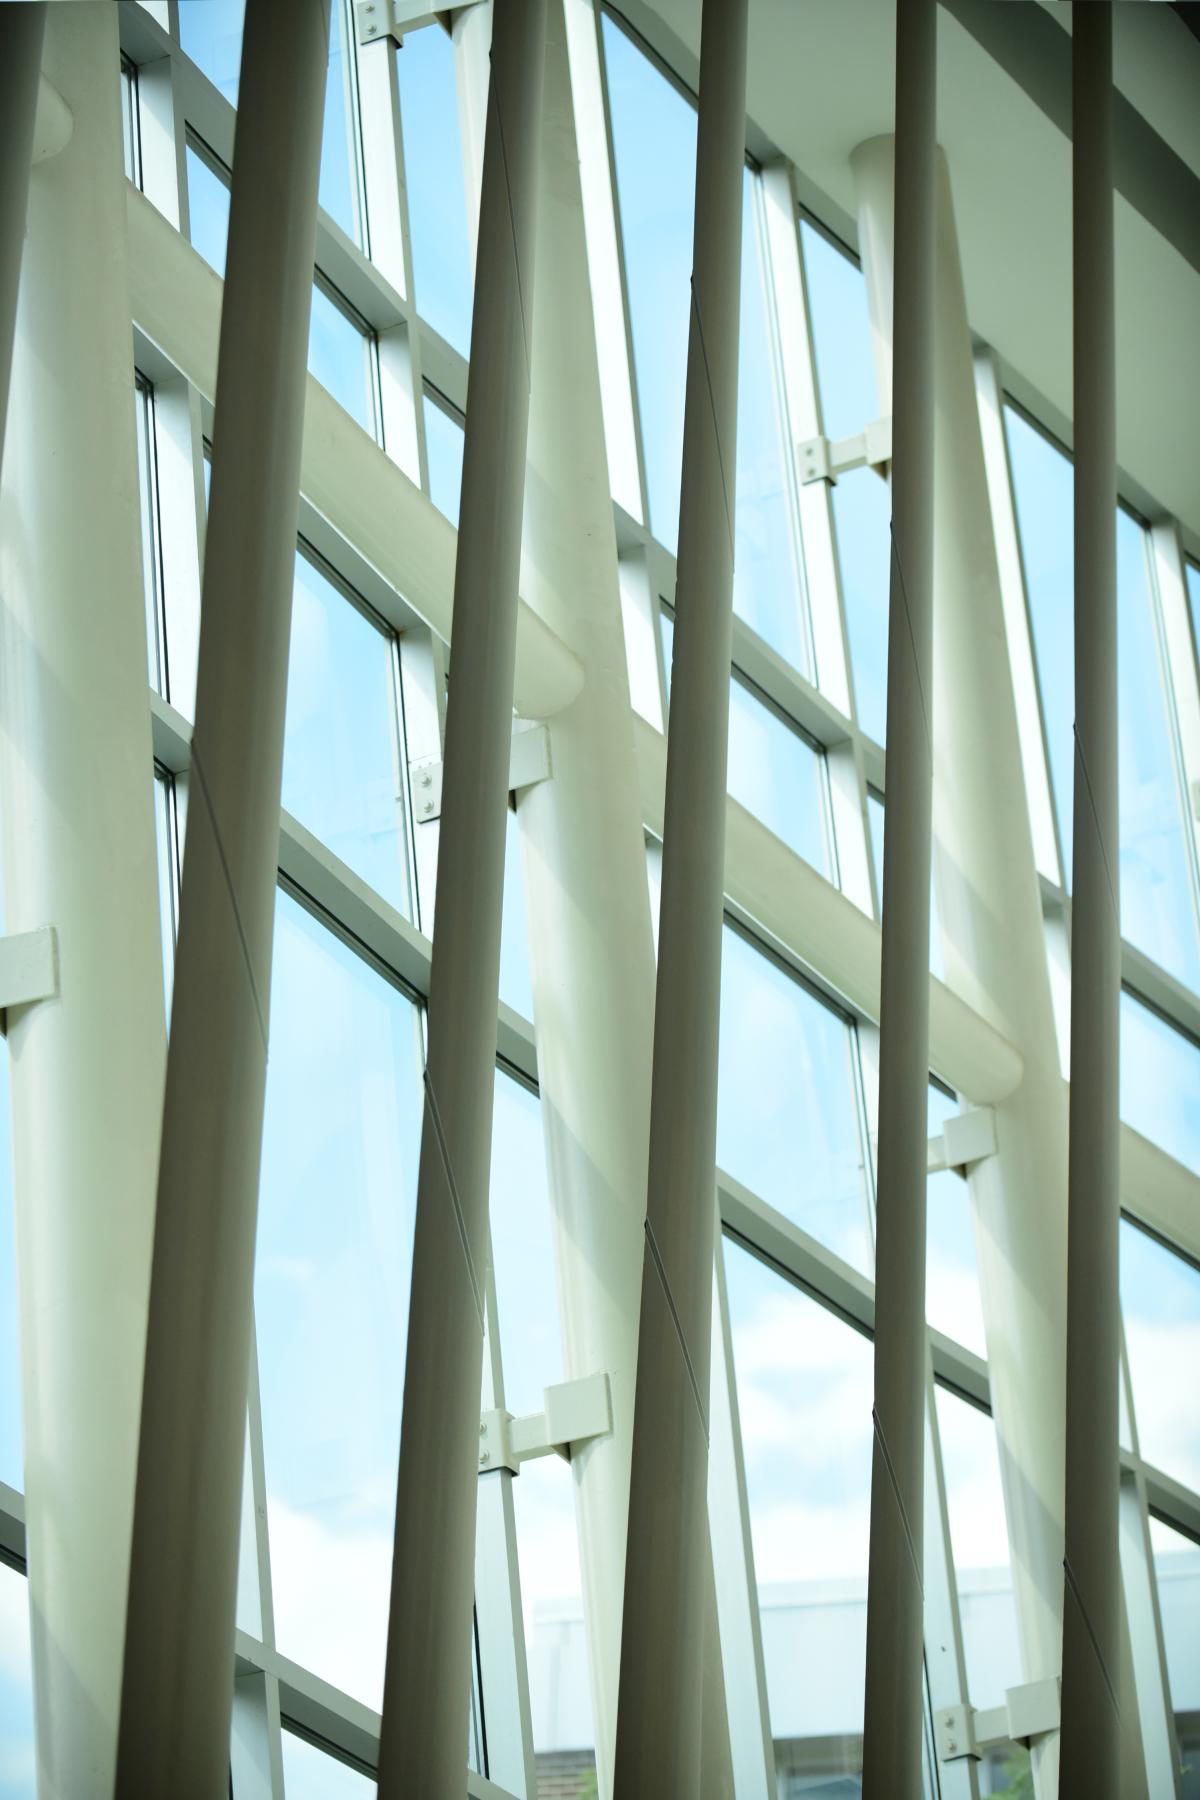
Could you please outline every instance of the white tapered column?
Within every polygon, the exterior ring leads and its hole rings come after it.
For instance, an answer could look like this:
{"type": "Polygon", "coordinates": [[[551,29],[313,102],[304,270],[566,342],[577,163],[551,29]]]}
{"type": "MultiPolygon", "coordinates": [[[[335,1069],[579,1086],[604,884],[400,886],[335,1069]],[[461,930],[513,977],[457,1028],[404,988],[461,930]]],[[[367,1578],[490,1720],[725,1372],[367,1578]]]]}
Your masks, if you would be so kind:
{"type": "Polygon", "coordinates": [[[650,1794],[691,1795],[700,1792],[702,1719],[716,1700],[703,1658],[713,1603],[706,1504],[718,1046],[734,521],[747,10],[745,0],[705,0],[702,24],[692,301],[685,411],[672,702],[669,728],[646,1220],[618,1709],[614,1792],[622,1800],[650,1794]]]}
{"type": "Polygon", "coordinates": [[[165,1043],[139,518],[116,8],[58,3],[48,12],[45,73],[74,115],[67,145],[28,172],[28,218],[13,357],[0,524],[0,804],[8,930],[54,926],[59,952],[59,996],[8,1013],[25,1456],[24,1476],[38,1791],[44,1797],[107,1795],[112,1791],[124,1622],[165,1043]]]}
{"type": "MultiPolygon", "coordinates": [[[[973,1165],[969,1176],[1024,1680],[1053,1679],[1060,1669],[1065,1349],[1066,1117],[1043,936],[1042,917],[1014,703],[948,166],[939,152],[934,381],[938,421],[934,447],[934,605],[933,691],[937,750],[933,791],[934,859],[946,979],[952,988],[1020,1050],[1027,1076],[995,1110],[997,1154],[973,1165]]],[[[879,387],[886,409],[892,370],[893,140],[885,137],[860,148],[855,156],[861,250],[867,283],[879,387]]],[[[1033,1741],[1034,1782],[1042,1798],[1056,1794],[1059,1738],[1052,1732],[1033,1741]]]]}
{"type": "Polygon", "coordinates": [[[1072,898],[1065,1547],[1061,1792],[1065,1800],[1115,1800],[1119,1793],[1121,1616],[1118,1407],[1120,1313],[1118,1293],[1120,924],[1119,920],[1114,263],[1112,108],[1112,16],[1107,3],[1073,7],[1073,178],[1075,527],[1075,746],[1072,898]]]}
{"type": "Polygon", "coordinates": [[[284,722],[319,168],[329,31],[329,0],[263,0],[247,8],[217,383],[212,485],[206,546],[187,850],[184,866],[163,1124],[124,1667],[117,1790],[120,1800],[154,1800],[181,1792],[214,1800],[228,1792],[235,1602],[278,841],[284,722]]]}
{"type": "Polygon", "coordinates": [[[482,1337],[504,851],[532,341],[537,160],[543,70],[544,0],[508,0],[496,10],[483,172],[453,623],[430,1002],[425,1121],[421,1149],[379,1773],[380,1800],[416,1795],[448,1800],[462,1793],[470,1661],[482,1337]]]}
{"type": "Polygon", "coordinates": [[[900,0],[897,8],[892,410],[893,417],[892,530],[887,707],[888,767],[881,984],[874,1423],[866,1667],[863,1791],[868,1800],[918,1800],[922,1790],[922,1580],[925,1370],[925,1229],[929,992],[928,962],[932,772],[934,320],[936,45],[936,0],[900,0]]]}
{"type": "MultiPolygon", "coordinates": [[[[540,176],[532,384],[521,592],[535,612],[577,656],[585,675],[576,703],[550,720],[552,778],[522,791],[518,798],[543,1120],[553,1208],[566,1372],[570,1378],[608,1372],[613,1400],[613,1431],[581,1447],[573,1458],[600,1797],[611,1796],[648,1146],[654,962],[600,391],[564,0],[549,0],[540,176]]],[[[459,70],[465,92],[486,89],[486,11],[463,14],[459,70]]],[[[720,1747],[705,1759],[705,1779],[721,1775],[720,1747]]]]}

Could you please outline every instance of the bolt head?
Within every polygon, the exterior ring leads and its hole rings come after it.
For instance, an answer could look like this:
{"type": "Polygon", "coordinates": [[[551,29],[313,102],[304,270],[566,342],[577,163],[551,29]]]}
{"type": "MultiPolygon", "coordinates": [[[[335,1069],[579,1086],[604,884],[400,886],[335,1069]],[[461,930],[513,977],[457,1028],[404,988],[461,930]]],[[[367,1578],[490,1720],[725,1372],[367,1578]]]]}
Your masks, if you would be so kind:
{"type": "Polygon", "coordinates": [[[479,1458],[481,1465],[486,1464],[490,1462],[490,1453],[487,1451],[482,1451],[479,1458]]]}

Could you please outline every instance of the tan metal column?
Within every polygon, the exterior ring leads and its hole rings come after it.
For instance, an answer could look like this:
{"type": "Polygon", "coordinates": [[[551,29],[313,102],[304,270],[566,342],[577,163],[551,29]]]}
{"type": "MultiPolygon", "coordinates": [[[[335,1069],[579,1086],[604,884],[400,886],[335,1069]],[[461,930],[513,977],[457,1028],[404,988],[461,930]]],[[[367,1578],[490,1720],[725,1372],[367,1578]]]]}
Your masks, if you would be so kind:
{"type": "Polygon", "coordinates": [[[453,623],[430,1002],[425,1122],[421,1149],[379,1773],[380,1800],[459,1800],[463,1790],[470,1665],[479,1414],[503,871],[531,359],[535,224],[545,18],[544,0],[505,0],[495,12],[484,158],[453,623]]]}
{"type": "Polygon", "coordinates": [[[1116,505],[1113,158],[1112,143],[1112,20],[1109,4],[1094,0],[1073,8],[1073,184],[1075,527],[1075,748],[1071,955],[1072,991],[1069,1134],[1065,1573],[1060,1792],[1066,1800],[1115,1800],[1121,1790],[1119,1689],[1122,1628],[1119,1547],[1119,1037],[1120,937],[1118,873],[1118,720],[1116,664],[1116,505]]]}
{"type": "Polygon", "coordinates": [[[707,1472],[718,1046],[733,555],[747,12],[746,0],[704,0],[702,23],[692,301],[685,411],[672,702],[669,728],[647,1202],[617,1725],[614,1793],[622,1800],[700,1792],[702,1719],[720,1700],[705,1678],[704,1648],[714,1604],[707,1538],[707,1472]]]}
{"type": "Polygon", "coordinates": [[[922,1576],[925,1378],[925,1236],[929,994],[928,959],[932,785],[932,717],[934,388],[934,286],[936,219],[936,0],[900,0],[897,6],[893,343],[892,561],[889,614],[887,811],[882,928],[874,1426],[866,1668],[863,1793],[867,1800],[920,1800],[922,1789],[922,1576]]]}
{"type": "Polygon", "coordinates": [[[227,1794],[233,1675],[235,1602],[288,658],[319,170],[329,32],[329,0],[260,0],[247,8],[217,383],[212,484],[205,564],[187,851],[183,880],[163,1124],[124,1664],[117,1784],[120,1800],[227,1794]]]}

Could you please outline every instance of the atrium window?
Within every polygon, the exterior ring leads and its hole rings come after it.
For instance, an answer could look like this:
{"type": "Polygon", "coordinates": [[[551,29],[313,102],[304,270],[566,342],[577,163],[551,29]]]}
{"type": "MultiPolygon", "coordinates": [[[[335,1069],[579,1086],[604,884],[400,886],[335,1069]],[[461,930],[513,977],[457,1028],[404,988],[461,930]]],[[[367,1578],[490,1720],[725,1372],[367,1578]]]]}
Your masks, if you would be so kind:
{"type": "MultiPolygon", "coordinates": [[[[308,365],[313,376],[366,431],[375,434],[374,347],[370,331],[343,296],[317,270],[314,282],[310,322],[308,365]]],[[[229,176],[209,150],[194,139],[186,147],[191,243],[218,274],[224,279],[230,203],[229,176]]]]}
{"type": "Polygon", "coordinates": [[[1198,662],[1200,662],[1200,568],[1190,561],[1185,564],[1187,589],[1192,622],[1194,644],[1196,648],[1198,662]]]}
{"type": "Polygon", "coordinates": [[[1121,994],[1121,1116],[1129,1125],[1200,1175],[1200,1046],[1127,990],[1121,994]]]}
{"type": "Polygon", "coordinates": [[[159,533],[153,390],[144,377],[137,375],[135,382],[134,407],[139,487],[143,581],[146,619],[148,670],[151,685],[161,694],[166,692],[165,624],[162,603],[162,564],[159,533]]]}
{"type": "MultiPolygon", "coordinates": [[[[615,165],[651,527],[661,543],[674,553],[678,534],[693,242],[696,118],[693,106],[606,13],[603,34],[615,165]]],[[[774,329],[768,308],[753,175],[747,169],[743,185],[741,320],[736,468],[734,612],[796,668],[807,669],[797,569],[797,544],[789,483],[785,426],[774,368],[774,329]]]]}
{"type": "Polygon", "coordinates": [[[732,1337],[768,1695],[768,1710],[781,1792],[842,1791],[833,1778],[861,1772],[866,1635],[866,1603],[872,1447],[872,1351],[870,1342],[727,1238],[724,1246],[732,1337]]]}
{"type": "MultiPolygon", "coordinates": [[[[839,476],[832,495],[845,619],[859,726],[879,743],[885,743],[891,504],[888,486],[872,468],[861,468],[839,476]]],[[[865,278],[848,256],[813,226],[802,220],[801,237],[824,432],[832,440],[862,433],[880,414],[872,351],[865,278]]]]}
{"type": "Polygon", "coordinates": [[[312,1743],[285,1728],[282,1735],[283,1768],[287,1800],[373,1800],[377,1786],[373,1780],[318,1748],[312,1743]]]}
{"type": "MultiPolygon", "coordinates": [[[[1186,843],[1180,777],[1156,619],[1156,602],[1142,527],[1122,508],[1117,515],[1120,864],[1122,935],[1184,983],[1200,992],[1200,965],[1196,905],[1186,843]]],[[[1010,405],[1006,420],[1026,586],[1065,870],[1071,867],[1074,771],[1073,474],[1070,460],[1010,405]]]]}
{"type": "Polygon", "coordinates": [[[717,1165],[865,1274],[870,1270],[865,1173],[853,1061],[853,1031],[847,1022],[733,926],[726,925],[723,942],[717,1140],[717,1165]]]}
{"type": "MultiPolygon", "coordinates": [[[[343,0],[333,0],[330,16],[330,41],[318,202],[352,239],[361,243],[358,201],[357,154],[354,131],[354,90],[353,57],[345,54],[350,40],[343,0]]],[[[245,0],[178,0],[180,45],[230,103],[237,105],[241,63],[245,0]]]]}
{"type": "Polygon", "coordinates": [[[459,520],[464,444],[464,425],[434,393],[427,389],[424,400],[429,493],[435,505],[457,528],[459,520]]]}
{"type": "MultiPolygon", "coordinates": [[[[824,752],[735,668],[731,676],[727,765],[727,784],[729,795],[761,821],[790,848],[830,879],[834,877],[824,752]]],[[[669,703],[675,627],[674,610],[663,605],[659,609],[666,692],[669,703]]]]}
{"type": "Polygon", "coordinates": [[[396,701],[394,638],[309,550],[296,555],[282,790],[282,805],[390,903],[411,917],[406,861],[396,701]]]}
{"type": "Polygon", "coordinates": [[[463,358],[469,356],[473,302],[473,273],[457,95],[454,50],[449,36],[439,25],[409,32],[396,53],[415,299],[418,312],[463,358]]]}
{"type": "Polygon", "coordinates": [[[255,1299],[276,1637],[281,1652],[376,1709],[382,1692],[417,1166],[422,1111],[420,1013],[412,1002],[286,893],[277,905],[271,1001],[271,1047],[265,1115],[255,1299]]]}
{"type": "Polygon", "coordinates": [[[1186,1486],[1200,1492],[1200,1416],[1190,1384],[1180,1378],[1182,1370],[1200,1370],[1200,1270],[1128,1221],[1122,1220],[1120,1241],[1121,1301],[1140,1452],[1145,1460],[1186,1486]]]}

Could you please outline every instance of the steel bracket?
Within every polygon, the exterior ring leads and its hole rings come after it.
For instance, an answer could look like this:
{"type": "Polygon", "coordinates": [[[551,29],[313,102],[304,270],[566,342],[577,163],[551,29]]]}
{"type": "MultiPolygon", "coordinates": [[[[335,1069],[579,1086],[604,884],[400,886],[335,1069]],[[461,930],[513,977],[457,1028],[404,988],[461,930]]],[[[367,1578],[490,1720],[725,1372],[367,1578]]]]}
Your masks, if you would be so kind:
{"type": "MultiPolygon", "coordinates": [[[[513,728],[509,757],[508,787],[510,792],[523,790],[551,777],[553,773],[548,729],[544,724],[513,728]]],[[[442,809],[443,765],[441,757],[434,756],[413,760],[409,765],[410,783],[415,821],[419,826],[439,819],[442,809]]]]}
{"type": "Polygon", "coordinates": [[[355,10],[357,36],[359,43],[364,45],[390,38],[397,47],[401,46],[407,33],[435,23],[445,23],[448,29],[451,14],[472,5],[479,4],[481,0],[454,0],[453,6],[436,8],[429,5],[427,0],[361,0],[355,10]]]}
{"type": "Polygon", "coordinates": [[[928,1138],[927,1155],[927,1169],[929,1173],[950,1169],[965,1173],[970,1167],[995,1153],[996,1143],[994,1114],[990,1107],[979,1107],[947,1119],[942,1131],[928,1138]]]}
{"type": "Polygon", "coordinates": [[[871,422],[863,432],[840,440],[833,440],[820,436],[798,442],[796,448],[801,485],[809,485],[822,479],[835,485],[838,475],[860,467],[871,467],[884,474],[891,458],[892,423],[890,417],[871,422]]]}
{"type": "Polygon", "coordinates": [[[59,990],[59,970],[56,932],[53,927],[44,927],[33,931],[0,937],[0,1035],[7,1035],[8,1008],[57,997],[59,990]]]}
{"type": "Polygon", "coordinates": [[[939,1710],[934,1717],[936,1747],[939,1761],[946,1762],[963,1759],[980,1759],[981,1751],[976,1739],[974,1710],[967,1702],[939,1710]]]}
{"type": "Polygon", "coordinates": [[[483,1475],[503,1468],[516,1476],[523,1462],[556,1453],[569,1462],[575,1446],[608,1434],[612,1427],[609,1379],[604,1373],[545,1388],[543,1412],[516,1418],[503,1409],[491,1409],[480,1414],[478,1472],[483,1475]]]}
{"type": "Polygon", "coordinates": [[[935,1713],[935,1737],[939,1761],[946,1762],[968,1758],[979,1759],[988,1748],[1008,1742],[1027,1744],[1033,1739],[1058,1730],[1061,1718],[1060,1681],[1056,1676],[1007,1690],[1003,1706],[979,1711],[964,1702],[935,1713]]]}

